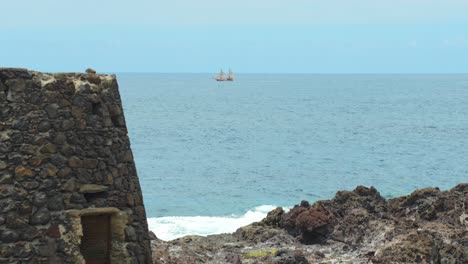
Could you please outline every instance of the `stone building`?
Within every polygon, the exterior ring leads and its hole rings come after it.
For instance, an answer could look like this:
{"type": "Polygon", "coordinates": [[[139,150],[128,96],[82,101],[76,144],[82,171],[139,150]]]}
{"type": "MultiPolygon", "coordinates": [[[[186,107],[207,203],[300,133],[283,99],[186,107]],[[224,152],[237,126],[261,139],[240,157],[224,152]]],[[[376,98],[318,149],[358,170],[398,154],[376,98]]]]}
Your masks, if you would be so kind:
{"type": "Polygon", "coordinates": [[[115,76],[90,73],[71,73],[49,74],[22,69],[0,68],[0,263],[151,263],[151,255],[145,210],[128,137],[117,83],[115,76]]]}

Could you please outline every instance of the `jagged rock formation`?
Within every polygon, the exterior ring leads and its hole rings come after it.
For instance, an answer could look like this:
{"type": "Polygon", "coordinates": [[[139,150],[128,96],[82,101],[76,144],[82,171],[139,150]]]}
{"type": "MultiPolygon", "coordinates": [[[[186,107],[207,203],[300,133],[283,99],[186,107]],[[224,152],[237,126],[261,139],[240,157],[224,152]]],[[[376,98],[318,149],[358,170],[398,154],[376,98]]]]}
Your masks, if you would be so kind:
{"type": "Polygon", "coordinates": [[[117,84],[115,76],[77,73],[49,74],[20,69],[0,68],[0,263],[85,263],[85,259],[98,261],[109,260],[113,263],[151,263],[151,256],[145,210],[128,137],[117,84]]]}
{"type": "Polygon", "coordinates": [[[418,190],[407,196],[386,200],[374,188],[358,187],[352,191],[339,191],[332,200],[318,201],[311,206],[306,200],[286,213],[280,207],[272,211],[262,221],[239,229],[233,234],[214,235],[206,237],[190,236],[167,242],[156,240],[152,241],[154,256],[154,263],[265,263],[272,264],[339,263],[468,263],[468,182],[443,192],[436,188],[429,188],[418,190]]]}

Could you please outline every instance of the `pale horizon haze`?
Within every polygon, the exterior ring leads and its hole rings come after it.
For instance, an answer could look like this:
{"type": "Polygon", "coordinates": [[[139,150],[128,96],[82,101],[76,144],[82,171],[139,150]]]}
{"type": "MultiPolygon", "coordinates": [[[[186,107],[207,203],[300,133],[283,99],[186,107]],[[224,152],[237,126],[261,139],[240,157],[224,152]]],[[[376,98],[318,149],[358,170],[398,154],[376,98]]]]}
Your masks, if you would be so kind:
{"type": "Polygon", "coordinates": [[[165,1],[137,0],[133,1],[108,0],[96,1],[47,0],[38,1],[0,1],[2,12],[0,19],[0,67],[20,67],[49,72],[82,71],[90,66],[100,72],[216,73],[221,68],[226,70],[230,67],[238,73],[468,73],[468,1],[454,0],[413,0],[375,1],[367,0],[329,1],[303,0],[281,1],[275,0],[239,1],[187,0],[165,1]]]}

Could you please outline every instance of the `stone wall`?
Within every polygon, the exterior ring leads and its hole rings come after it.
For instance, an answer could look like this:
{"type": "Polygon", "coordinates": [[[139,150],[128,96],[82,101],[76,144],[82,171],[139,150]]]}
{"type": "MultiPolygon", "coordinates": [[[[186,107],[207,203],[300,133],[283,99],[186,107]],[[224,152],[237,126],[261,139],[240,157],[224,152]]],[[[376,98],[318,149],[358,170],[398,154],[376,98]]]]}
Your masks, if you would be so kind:
{"type": "Polygon", "coordinates": [[[109,214],[111,218],[112,249],[110,258],[112,263],[151,263],[151,256],[145,210],[128,137],[116,77],[111,75],[71,73],[48,74],[22,69],[0,68],[0,263],[85,263],[80,251],[81,227],[80,216],[92,214],[109,214]]]}

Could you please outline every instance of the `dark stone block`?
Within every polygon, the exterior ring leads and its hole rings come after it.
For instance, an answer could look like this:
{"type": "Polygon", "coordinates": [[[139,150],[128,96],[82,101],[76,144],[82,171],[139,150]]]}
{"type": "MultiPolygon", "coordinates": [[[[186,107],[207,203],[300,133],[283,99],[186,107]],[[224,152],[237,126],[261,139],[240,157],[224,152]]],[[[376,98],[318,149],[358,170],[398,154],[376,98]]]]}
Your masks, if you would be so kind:
{"type": "Polygon", "coordinates": [[[137,236],[135,230],[132,226],[129,226],[125,228],[125,233],[127,242],[128,241],[135,241],[137,240],[137,236]]]}
{"type": "Polygon", "coordinates": [[[60,132],[56,134],[52,141],[54,144],[59,145],[64,145],[62,144],[66,143],[66,135],[64,133],[60,132]]]}
{"type": "Polygon", "coordinates": [[[0,68],[0,79],[4,80],[7,79],[21,78],[22,79],[30,79],[33,77],[32,76],[31,72],[26,69],[22,68],[0,68]]]}
{"type": "Polygon", "coordinates": [[[88,169],[92,169],[96,168],[96,167],[98,164],[98,160],[94,159],[84,159],[83,162],[83,167],[88,169]]]}
{"type": "Polygon", "coordinates": [[[52,197],[48,200],[48,209],[52,211],[59,211],[64,210],[63,196],[61,195],[56,195],[52,197]]]}
{"type": "Polygon", "coordinates": [[[50,221],[51,217],[50,213],[47,209],[43,208],[42,208],[32,215],[30,222],[33,225],[42,225],[46,224],[50,221]]]}
{"type": "Polygon", "coordinates": [[[12,128],[17,130],[24,131],[30,130],[29,129],[29,124],[28,120],[24,117],[21,117],[17,119],[13,122],[12,128]]]}
{"type": "Polygon", "coordinates": [[[58,115],[59,104],[54,103],[46,106],[45,109],[47,113],[49,118],[53,119],[57,117],[58,115]]]}
{"type": "Polygon", "coordinates": [[[53,179],[45,179],[40,186],[39,190],[52,190],[56,188],[57,184],[57,180],[53,179]]]}
{"type": "Polygon", "coordinates": [[[5,230],[1,231],[0,229],[0,241],[1,241],[5,243],[10,243],[18,241],[20,237],[19,236],[17,232],[10,230],[5,230]]]}
{"type": "Polygon", "coordinates": [[[61,128],[65,131],[70,130],[75,127],[75,122],[73,120],[67,119],[68,120],[63,120],[61,126],[61,128]]]}
{"type": "Polygon", "coordinates": [[[36,189],[38,188],[40,184],[36,181],[23,181],[25,182],[21,182],[21,186],[22,186],[26,189],[31,190],[36,189]]]}
{"type": "Polygon", "coordinates": [[[81,159],[75,156],[71,157],[68,161],[68,165],[72,168],[78,168],[82,167],[83,163],[81,159]]]}
{"type": "Polygon", "coordinates": [[[67,163],[67,159],[63,156],[59,154],[55,154],[50,156],[50,162],[54,165],[58,167],[62,167],[63,166],[67,163]]]}
{"type": "Polygon", "coordinates": [[[56,253],[57,246],[55,240],[56,239],[49,238],[42,242],[37,245],[36,249],[40,256],[47,257],[54,256],[56,253]]]}
{"type": "Polygon", "coordinates": [[[47,200],[47,195],[44,193],[39,192],[35,194],[33,200],[33,205],[37,207],[40,207],[46,204],[47,200]]]}
{"type": "Polygon", "coordinates": [[[20,144],[23,143],[24,138],[23,135],[22,135],[18,133],[15,133],[11,135],[10,138],[11,141],[16,144],[20,144]]]}
{"type": "Polygon", "coordinates": [[[56,153],[57,149],[55,145],[51,143],[49,143],[45,144],[45,145],[41,147],[40,151],[43,153],[51,154],[56,153]]]}

